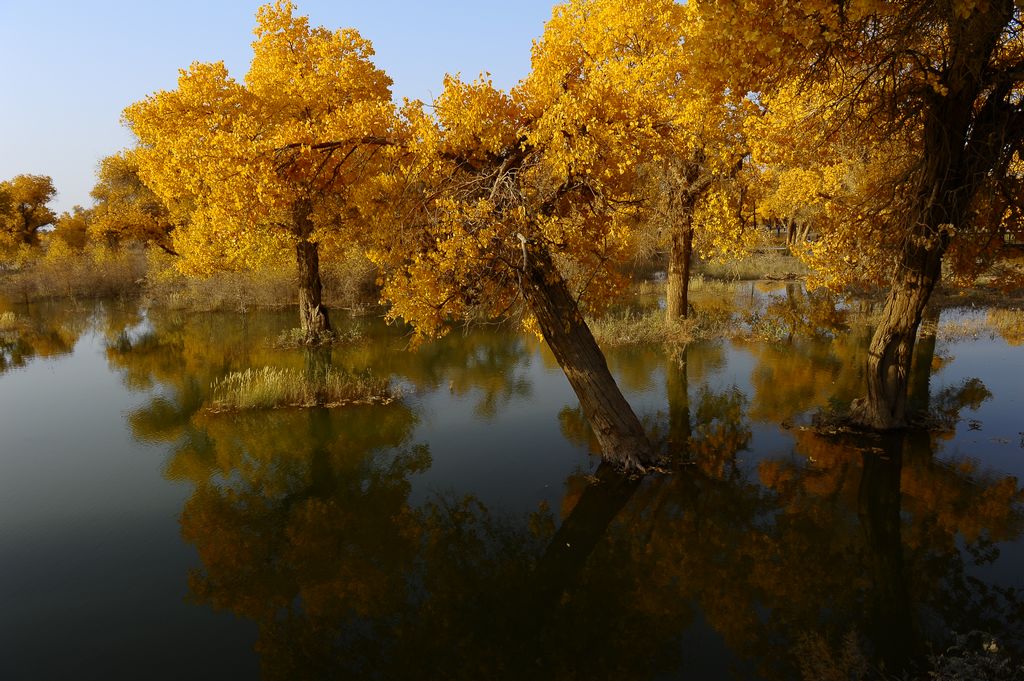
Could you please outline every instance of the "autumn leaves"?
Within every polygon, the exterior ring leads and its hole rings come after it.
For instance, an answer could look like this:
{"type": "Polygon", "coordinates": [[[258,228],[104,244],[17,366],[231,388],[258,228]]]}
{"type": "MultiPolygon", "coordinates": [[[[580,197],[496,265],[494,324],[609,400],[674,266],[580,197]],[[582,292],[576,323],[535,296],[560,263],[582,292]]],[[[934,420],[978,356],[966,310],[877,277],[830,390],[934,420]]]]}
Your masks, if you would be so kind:
{"type": "MultiPolygon", "coordinates": [[[[736,253],[765,219],[785,223],[795,235],[816,237],[804,253],[816,265],[818,280],[840,286],[855,280],[891,281],[890,272],[913,272],[894,287],[925,293],[891,302],[872,376],[900,376],[946,247],[975,254],[959,263],[991,262],[993,223],[1019,220],[1020,150],[1024,120],[1020,105],[1021,46],[1003,28],[1020,21],[1021,9],[1009,0],[954,8],[927,2],[888,3],[811,0],[796,3],[647,0],[573,0],[557,6],[533,52],[531,73],[507,93],[483,78],[470,83],[450,75],[436,101],[393,104],[389,77],[372,63],[373,47],[355,31],[312,27],[291,2],[280,0],[258,10],[253,61],[242,82],[231,77],[222,64],[194,64],[182,73],[176,90],[154,94],[124,111],[140,145],[125,156],[137,164],[140,183],[163,203],[149,224],[186,273],[249,267],[292,250],[300,268],[300,321],[311,342],[331,328],[320,298],[319,258],[358,250],[374,261],[389,317],[405,319],[423,337],[443,334],[453,321],[513,316],[539,331],[556,350],[567,376],[598,376],[594,386],[573,385],[585,404],[587,390],[598,396],[588,417],[614,431],[635,426],[611,423],[624,404],[581,317],[613,302],[623,286],[622,266],[652,237],[673,253],[670,311],[685,315],[688,262],[695,249],[705,255],[736,253]],[[909,248],[955,223],[938,250],[909,248]]],[[[873,427],[899,426],[904,418],[897,403],[906,386],[898,380],[873,390],[873,427]]],[[[645,449],[610,437],[604,448],[645,449]]]]}

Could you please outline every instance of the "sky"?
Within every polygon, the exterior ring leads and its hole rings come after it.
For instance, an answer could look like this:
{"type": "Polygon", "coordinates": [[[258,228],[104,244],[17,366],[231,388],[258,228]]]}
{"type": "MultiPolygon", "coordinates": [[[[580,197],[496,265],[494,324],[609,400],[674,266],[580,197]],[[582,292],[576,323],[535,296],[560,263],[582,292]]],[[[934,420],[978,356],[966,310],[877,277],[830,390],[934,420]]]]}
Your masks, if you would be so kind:
{"type": "MultiPolygon", "coordinates": [[[[59,193],[52,205],[59,213],[76,205],[88,206],[98,160],[132,144],[132,137],[119,121],[123,108],[157,90],[174,88],[179,70],[196,61],[224,61],[232,75],[240,80],[248,69],[258,0],[0,0],[0,181],[23,173],[50,175],[59,193]]],[[[497,87],[509,88],[528,73],[531,42],[540,36],[555,0],[458,0],[437,2],[405,0],[296,0],[299,14],[309,15],[311,24],[329,28],[354,27],[374,44],[377,64],[393,78],[395,96],[430,100],[440,92],[444,74],[460,72],[468,80],[488,71],[497,87]]]]}

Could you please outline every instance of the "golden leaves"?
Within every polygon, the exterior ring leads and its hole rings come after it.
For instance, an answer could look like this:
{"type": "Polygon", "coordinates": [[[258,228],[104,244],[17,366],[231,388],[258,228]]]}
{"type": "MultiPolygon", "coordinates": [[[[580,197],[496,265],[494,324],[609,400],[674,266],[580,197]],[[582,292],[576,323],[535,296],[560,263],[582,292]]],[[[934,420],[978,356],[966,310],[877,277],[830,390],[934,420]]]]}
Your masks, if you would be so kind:
{"type": "Polygon", "coordinates": [[[223,63],[195,64],[180,73],[177,90],[156,93],[126,109],[124,115],[140,143],[137,154],[140,178],[169,206],[187,207],[187,218],[174,234],[175,249],[182,255],[181,270],[193,272],[252,266],[272,256],[293,238],[351,243],[359,232],[359,216],[350,198],[375,177],[387,155],[379,150],[394,134],[397,120],[390,98],[390,79],[372,63],[373,47],[354,30],[329,31],[310,27],[307,17],[295,16],[292,2],[279,1],[258,10],[253,59],[243,85],[230,77],[223,63]],[[298,203],[310,204],[302,222],[294,217],[298,203]]]}

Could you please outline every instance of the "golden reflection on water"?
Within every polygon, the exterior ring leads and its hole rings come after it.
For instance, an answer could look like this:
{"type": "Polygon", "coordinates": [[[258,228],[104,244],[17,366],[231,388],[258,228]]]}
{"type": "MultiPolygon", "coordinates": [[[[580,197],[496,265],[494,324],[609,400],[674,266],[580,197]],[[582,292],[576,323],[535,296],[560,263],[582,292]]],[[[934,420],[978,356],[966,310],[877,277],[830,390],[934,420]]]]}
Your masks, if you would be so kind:
{"type": "MultiPolygon", "coordinates": [[[[697,344],[669,353],[648,347],[611,352],[608,361],[627,389],[662,392],[666,404],[645,422],[674,464],[673,473],[630,482],[605,469],[567,474],[557,514],[543,505],[526,518],[488,507],[472,494],[438,493],[422,504],[409,501],[415,478],[443,454],[413,439],[419,417],[411,400],[387,406],[218,414],[202,410],[210,382],[228,371],[261,365],[302,366],[310,357],[270,346],[283,321],[272,316],[151,314],[148,330],[117,336],[108,345],[108,360],[134,389],[158,389],[149,403],[128,416],[137,438],[173,444],[164,474],[194,490],[181,512],[182,535],[199,553],[202,565],[189,576],[191,600],[257,622],[262,673],[268,678],[534,678],[645,678],[707,664],[709,654],[765,678],[788,678],[843,661],[900,668],[954,631],[985,627],[1009,633],[1022,614],[1012,595],[971,577],[973,566],[997,561],[996,544],[1021,540],[1023,493],[1016,478],[985,470],[972,459],[936,459],[937,437],[920,432],[869,441],[820,436],[808,430],[776,431],[789,445],[774,452],[750,452],[755,425],[781,423],[799,412],[857,395],[866,334],[781,338],[772,343],[697,344]],[[733,352],[745,352],[753,366],[748,383],[712,386],[733,352]],[[722,653],[683,644],[696,632],[722,642],[722,653]],[[740,453],[756,464],[741,467],[740,453]]],[[[472,408],[480,419],[500,419],[504,406],[530,400],[548,387],[528,378],[524,367],[539,352],[533,342],[503,331],[471,331],[407,354],[403,335],[360,321],[360,338],[316,360],[395,376],[418,392],[473,396],[472,408]]],[[[987,398],[976,384],[931,397],[952,418],[987,398]]],[[[572,404],[555,417],[566,440],[594,451],[589,428],[572,404]]],[[[913,382],[917,398],[927,403],[935,343],[923,340],[913,382]]]]}

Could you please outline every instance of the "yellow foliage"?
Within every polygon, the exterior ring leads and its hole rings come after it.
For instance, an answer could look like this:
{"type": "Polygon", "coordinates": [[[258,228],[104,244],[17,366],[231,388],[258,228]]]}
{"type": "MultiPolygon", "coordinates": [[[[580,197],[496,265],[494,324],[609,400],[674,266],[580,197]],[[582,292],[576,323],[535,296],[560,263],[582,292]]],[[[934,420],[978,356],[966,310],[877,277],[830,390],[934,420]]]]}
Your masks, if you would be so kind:
{"type": "Polygon", "coordinates": [[[377,215],[390,226],[387,240],[369,254],[384,271],[384,295],[392,304],[391,315],[411,321],[422,337],[444,333],[450,320],[526,312],[517,306],[529,250],[542,247],[551,254],[585,310],[600,309],[621,290],[624,280],[617,267],[631,256],[637,225],[634,206],[641,163],[664,156],[679,144],[686,127],[669,92],[677,81],[685,8],[668,0],[576,0],[556,7],[541,39],[534,44],[531,74],[510,92],[499,91],[485,75],[472,83],[450,75],[429,116],[418,102],[407,105],[404,114],[409,127],[409,153],[402,171],[408,179],[404,183],[391,178],[391,210],[377,215]]]}
{"type": "Polygon", "coordinates": [[[281,0],[258,9],[252,62],[243,84],[231,77],[222,63],[195,63],[180,72],[177,89],[158,92],[126,109],[123,116],[141,143],[133,154],[141,179],[175,215],[185,212],[189,218],[172,231],[173,249],[181,256],[177,266],[185,273],[204,274],[220,269],[245,269],[279,257],[281,250],[299,239],[348,246],[360,235],[358,205],[353,199],[359,184],[376,173],[396,120],[390,97],[390,79],[372,63],[372,45],[351,28],[335,31],[310,27],[307,17],[295,16],[293,3],[281,0]]]}

